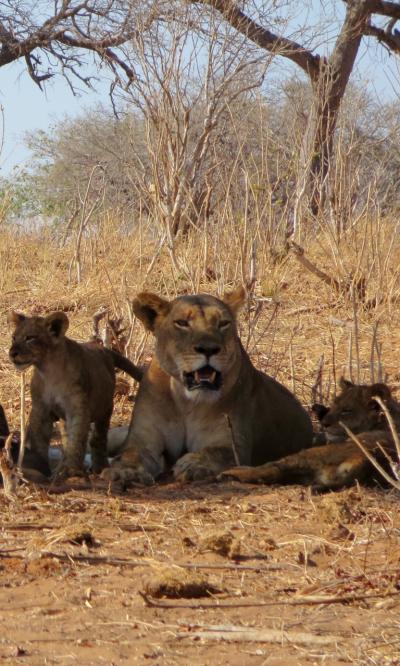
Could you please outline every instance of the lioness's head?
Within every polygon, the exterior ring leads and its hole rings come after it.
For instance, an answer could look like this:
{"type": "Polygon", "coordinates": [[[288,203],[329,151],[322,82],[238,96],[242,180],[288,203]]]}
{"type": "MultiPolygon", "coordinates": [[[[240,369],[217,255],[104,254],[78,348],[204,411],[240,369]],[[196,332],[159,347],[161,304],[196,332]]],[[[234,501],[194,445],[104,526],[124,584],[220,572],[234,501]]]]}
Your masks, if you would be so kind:
{"type": "Polygon", "coordinates": [[[333,401],[332,405],[323,414],[322,410],[320,420],[329,442],[342,441],[348,437],[338,421],[342,421],[354,434],[386,428],[386,420],[379,405],[372,397],[377,396],[390,405],[393,401],[389,387],[381,382],[370,385],[358,385],[342,378],[340,382],[341,392],[333,401]]]}
{"type": "Polygon", "coordinates": [[[162,369],[181,384],[187,397],[201,399],[216,399],[232,382],[233,369],[239,366],[238,360],[241,356],[241,347],[237,332],[236,321],[236,314],[245,300],[245,289],[241,287],[225,295],[222,300],[212,296],[203,294],[179,297],[170,302],[150,293],[140,293],[133,303],[134,313],[143,323],[146,328],[154,333],[156,340],[156,355],[162,369]]]}
{"type": "Polygon", "coordinates": [[[16,312],[11,312],[8,316],[8,323],[13,327],[12,344],[9,351],[9,358],[17,369],[24,370],[32,365],[39,367],[65,336],[69,324],[67,316],[62,312],[55,312],[45,317],[37,316],[30,317],[16,312]]]}

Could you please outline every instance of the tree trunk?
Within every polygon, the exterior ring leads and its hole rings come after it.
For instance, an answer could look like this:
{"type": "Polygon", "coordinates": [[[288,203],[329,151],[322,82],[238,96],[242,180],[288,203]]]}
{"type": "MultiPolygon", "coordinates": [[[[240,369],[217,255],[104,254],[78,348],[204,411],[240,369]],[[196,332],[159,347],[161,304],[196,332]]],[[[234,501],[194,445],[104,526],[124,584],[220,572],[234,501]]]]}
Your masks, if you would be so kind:
{"type": "Polygon", "coordinates": [[[370,0],[355,0],[348,2],[345,19],[331,55],[326,61],[321,60],[318,76],[310,75],[313,92],[313,103],[310,112],[301,152],[299,166],[299,177],[296,196],[297,220],[301,215],[301,211],[304,207],[301,198],[314,216],[320,214],[324,208],[327,179],[332,153],[334,135],[341,103],[357,56],[365,24],[370,14],[370,0]]]}
{"type": "Polygon", "coordinates": [[[297,187],[294,220],[294,232],[305,208],[317,216],[323,208],[325,186],[331,160],[334,134],[340,107],[359,48],[363,34],[368,31],[368,19],[373,12],[384,14],[393,15],[393,3],[383,3],[376,0],[346,0],[346,12],[343,24],[331,55],[326,59],[321,58],[299,44],[283,37],[276,35],[265,29],[247,15],[232,0],[191,0],[210,5],[222,15],[228,23],[263,49],[292,61],[307,74],[312,85],[314,102],[310,111],[299,162],[299,177],[297,187]]]}

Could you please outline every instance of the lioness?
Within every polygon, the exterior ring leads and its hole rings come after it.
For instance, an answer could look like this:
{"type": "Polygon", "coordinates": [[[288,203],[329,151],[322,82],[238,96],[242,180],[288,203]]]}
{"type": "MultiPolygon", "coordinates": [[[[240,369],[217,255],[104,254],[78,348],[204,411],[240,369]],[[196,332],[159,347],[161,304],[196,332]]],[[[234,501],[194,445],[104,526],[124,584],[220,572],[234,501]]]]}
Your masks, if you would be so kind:
{"type": "Polygon", "coordinates": [[[350,485],[356,481],[366,482],[379,475],[374,467],[355,443],[349,440],[339,421],[348,426],[353,433],[358,435],[363,444],[384,467],[388,467],[387,459],[381,448],[391,455],[395,450],[386,419],[379,405],[372,397],[377,396],[384,400],[398,429],[400,430],[400,405],[393,399],[389,387],[381,383],[370,385],[357,385],[343,379],[339,382],[343,391],[334,399],[331,407],[320,411],[320,418],[328,444],[312,448],[257,467],[237,467],[222,473],[220,479],[230,478],[249,483],[297,483],[332,489],[350,485]]]}
{"type": "Polygon", "coordinates": [[[67,441],[63,466],[59,473],[69,477],[82,472],[85,452],[91,421],[95,425],[90,438],[93,471],[98,473],[107,465],[106,438],[113,407],[113,397],[115,382],[115,368],[122,369],[139,382],[143,372],[126,358],[116,352],[93,343],[79,343],[65,336],[69,323],[67,316],[62,312],[56,312],[44,317],[36,316],[30,317],[12,311],[7,318],[14,328],[9,356],[15,367],[22,370],[34,365],[31,387],[32,407],[28,422],[26,444],[36,458],[36,467],[46,474],[50,473],[47,456],[54,421],[60,418],[66,421],[67,441]]]}
{"type": "Polygon", "coordinates": [[[120,460],[102,474],[106,479],[149,484],[163,471],[165,463],[174,463],[173,471],[176,478],[187,481],[214,477],[237,461],[243,464],[258,464],[309,446],[312,440],[312,427],[308,415],[292,394],[275,380],[254,368],[238,337],[235,315],[245,300],[245,289],[240,288],[224,296],[223,300],[204,294],[179,297],[170,302],[152,293],[140,293],[133,303],[134,313],[155,336],[157,350],[141,383],[124,451],[120,460]]]}

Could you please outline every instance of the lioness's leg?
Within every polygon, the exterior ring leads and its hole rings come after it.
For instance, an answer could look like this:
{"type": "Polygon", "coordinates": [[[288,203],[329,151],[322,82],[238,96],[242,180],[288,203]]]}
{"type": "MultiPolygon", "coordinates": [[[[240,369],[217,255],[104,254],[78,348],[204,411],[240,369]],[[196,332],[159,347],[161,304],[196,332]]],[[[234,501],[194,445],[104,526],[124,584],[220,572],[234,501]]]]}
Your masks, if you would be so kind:
{"type": "Polygon", "coordinates": [[[49,477],[51,473],[48,460],[48,451],[51,439],[53,427],[53,420],[49,412],[40,405],[33,405],[28,422],[26,437],[26,446],[30,449],[29,460],[29,466],[38,470],[49,477]]]}
{"type": "Polygon", "coordinates": [[[224,446],[216,446],[214,447],[207,447],[196,452],[187,453],[178,460],[174,466],[173,470],[175,478],[185,482],[199,480],[216,478],[221,472],[235,463],[232,447],[224,446]]]}
{"type": "Polygon", "coordinates": [[[89,440],[92,459],[92,470],[95,474],[99,474],[104,468],[108,467],[107,446],[107,436],[111,415],[111,414],[103,420],[94,422],[94,428],[89,440]]]}

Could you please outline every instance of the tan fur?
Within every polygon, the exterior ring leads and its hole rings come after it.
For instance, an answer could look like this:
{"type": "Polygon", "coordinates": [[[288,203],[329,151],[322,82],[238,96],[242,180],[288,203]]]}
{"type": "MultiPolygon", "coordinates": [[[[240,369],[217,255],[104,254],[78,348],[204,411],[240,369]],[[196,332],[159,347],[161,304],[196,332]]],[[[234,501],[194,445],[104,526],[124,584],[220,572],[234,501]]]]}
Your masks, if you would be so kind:
{"type": "Polygon", "coordinates": [[[107,465],[106,438],[113,407],[113,398],[115,382],[115,368],[121,368],[137,380],[141,379],[142,371],[120,354],[92,343],[82,344],[68,338],[65,334],[69,324],[67,316],[62,312],[53,313],[45,317],[34,316],[30,317],[13,312],[9,316],[9,322],[13,328],[12,344],[9,353],[10,359],[19,370],[34,365],[31,383],[32,406],[27,429],[27,446],[36,458],[36,467],[49,474],[47,455],[54,421],[60,418],[66,421],[67,441],[62,474],[71,475],[82,472],[84,456],[91,422],[95,425],[90,441],[94,471],[99,472],[107,465]]]}
{"type": "Polygon", "coordinates": [[[242,287],[220,300],[210,295],[183,296],[169,302],[154,294],[142,293],[133,302],[135,313],[155,336],[156,352],[140,386],[125,449],[121,460],[103,474],[108,479],[128,482],[152,483],[166,465],[172,464],[175,477],[185,481],[214,477],[235,462],[235,456],[244,464],[258,464],[298,450],[311,444],[312,432],[310,421],[302,407],[290,392],[273,379],[254,368],[238,337],[235,315],[246,297],[242,287]]]}
{"type": "Polygon", "coordinates": [[[345,423],[360,439],[364,445],[384,467],[388,468],[387,460],[380,446],[391,456],[396,452],[386,419],[377,402],[373,400],[374,395],[380,397],[385,401],[398,428],[400,429],[400,406],[393,398],[389,389],[385,384],[357,385],[341,379],[341,391],[321,421],[329,443],[296,453],[275,462],[256,467],[237,467],[222,473],[221,478],[232,478],[243,482],[272,484],[297,483],[332,489],[353,484],[356,480],[360,482],[369,482],[380,475],[360,449],[353,441],[346,439],[346,434],[338,421],[345,423]]]}

